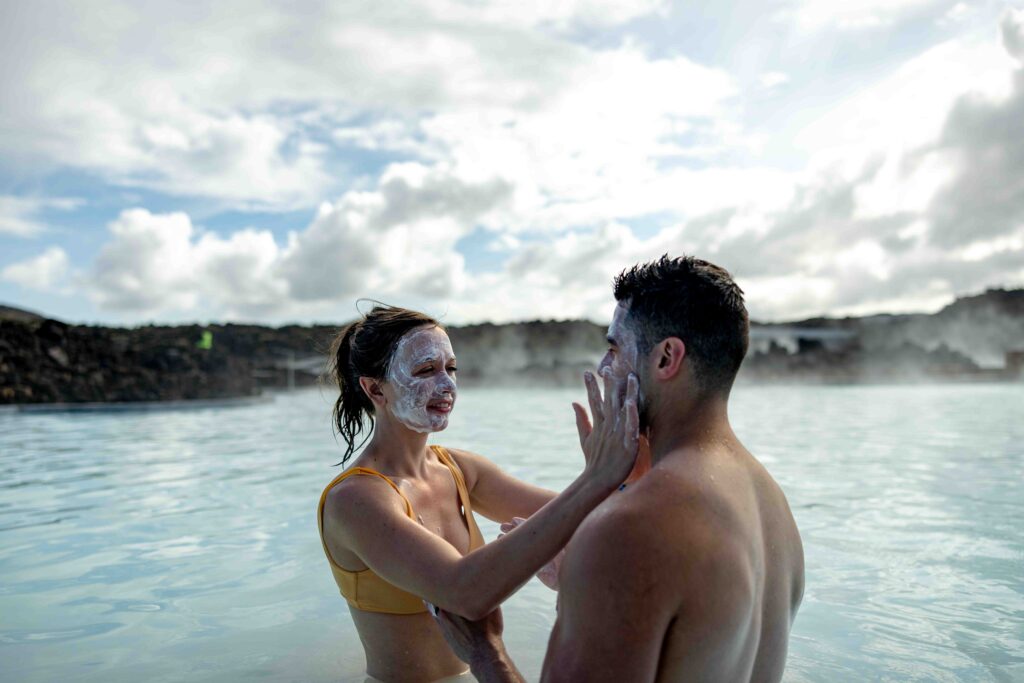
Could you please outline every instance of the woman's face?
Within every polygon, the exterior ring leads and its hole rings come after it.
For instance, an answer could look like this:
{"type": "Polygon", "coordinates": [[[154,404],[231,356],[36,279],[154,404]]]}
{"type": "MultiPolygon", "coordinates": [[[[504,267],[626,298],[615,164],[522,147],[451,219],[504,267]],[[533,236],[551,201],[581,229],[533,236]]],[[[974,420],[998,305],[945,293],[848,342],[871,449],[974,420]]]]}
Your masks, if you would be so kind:
{"type": "Polygon", "coordinates": [[[413,431],[424,433],[440,431],[447,427],[449,415],[454,407],[457,392],[455,379],[456,361],[448,336],[441,328],[434,326],[424,326],[406,333],[398,343],[388,371],[387,380],[393,390],[389,408],[397,420],[413,431]]]}

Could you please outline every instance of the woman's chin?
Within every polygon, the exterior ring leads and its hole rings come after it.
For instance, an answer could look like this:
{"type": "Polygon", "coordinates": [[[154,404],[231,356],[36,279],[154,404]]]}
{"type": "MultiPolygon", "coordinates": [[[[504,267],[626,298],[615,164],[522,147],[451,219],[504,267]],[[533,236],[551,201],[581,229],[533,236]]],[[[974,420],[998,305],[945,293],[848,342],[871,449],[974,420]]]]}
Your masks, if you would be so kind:
{"type": "Polygon", "coordinates": [[[449,423],[449,418],[452,411],[450,407],[446,409],[434,409],[428,408],[426,412],[430,426],[430,431],[437,432],[445,430],[449,423]]]}
{"type": "Polygon", "coordinates": [[[429,419],[421,422],[402,422],[407,428],[415,432],[426,434],[443,431],[447,428],[449,423],[447,414],[443,416],[433,416],[429,419]]]}

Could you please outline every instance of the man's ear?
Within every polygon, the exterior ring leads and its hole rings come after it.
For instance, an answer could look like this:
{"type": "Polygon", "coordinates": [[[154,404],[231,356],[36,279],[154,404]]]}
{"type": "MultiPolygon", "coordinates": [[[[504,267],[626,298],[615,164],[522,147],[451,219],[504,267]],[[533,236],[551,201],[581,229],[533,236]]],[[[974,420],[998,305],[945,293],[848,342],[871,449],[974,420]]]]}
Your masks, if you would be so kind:
{"type": "Polygon", "coordinates": [[[661,381],[666,381],[675,377],[682,369],[686,351],[686,347],[683,341],[676,337],[669,337],[656,344],[653,350],[654,366],[653,373],[655,378],[661,381]]]}
{"type": "Polygon", "coordinates": [[[381,384],[381,380],[363,376],[359,378],[359,383],[362,390],[371,401],[376,408],[383,408],[386,404],[386,398],[383,393],[381,384]]]}

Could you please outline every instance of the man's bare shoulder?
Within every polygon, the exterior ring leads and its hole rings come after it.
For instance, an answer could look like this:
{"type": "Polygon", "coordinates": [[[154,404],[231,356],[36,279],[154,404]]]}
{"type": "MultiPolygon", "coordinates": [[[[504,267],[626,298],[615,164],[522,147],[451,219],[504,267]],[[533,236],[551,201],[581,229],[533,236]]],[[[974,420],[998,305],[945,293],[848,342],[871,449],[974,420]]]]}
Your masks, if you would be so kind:
{"type": "Polygon", "coordinates": [[[677,473],[655,469],[622,491],[614,494],[586,518],[567,549],[566,566],[598,570],[605,565],[617,567],[632,574],[671,580],[662,584],[667,587],[675,586],[683,590],[696,574],[704,574],[713,566],[726,581],[744,564],[742,552],[729,533],[734,522],[714,490],[677,473]]]}

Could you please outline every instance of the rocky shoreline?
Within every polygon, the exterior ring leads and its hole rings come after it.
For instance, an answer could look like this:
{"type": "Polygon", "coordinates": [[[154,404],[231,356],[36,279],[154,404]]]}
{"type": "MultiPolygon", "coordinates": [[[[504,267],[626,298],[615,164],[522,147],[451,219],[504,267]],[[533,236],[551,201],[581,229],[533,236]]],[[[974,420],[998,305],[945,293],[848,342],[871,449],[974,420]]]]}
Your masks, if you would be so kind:
{"type": "MultiPolygon", "coordinates": [[[[264,390],[315,385],[319,381],[331,340],[340,326],[185,325],[126,328],[75,325],[0,306],[0,405],[77,404],[225,399],[259,396],[264,390]]],[[[740,375],[740,382],[805,383],[888,383],[934,381],[1020,381],[1024,367],[1024,290],[991,290],[977,296],[960,299],[936,314],[810,320],[782,325],[752,325],[750,350],[740,375]]],[[[535,321],[502,325],[486,324],[452,327],[449,331],[460,361],[460,382],[465,386],[576,386],[584,369],[593,368],[605,351],[604,327],[585,321],[535,321]]]]}

